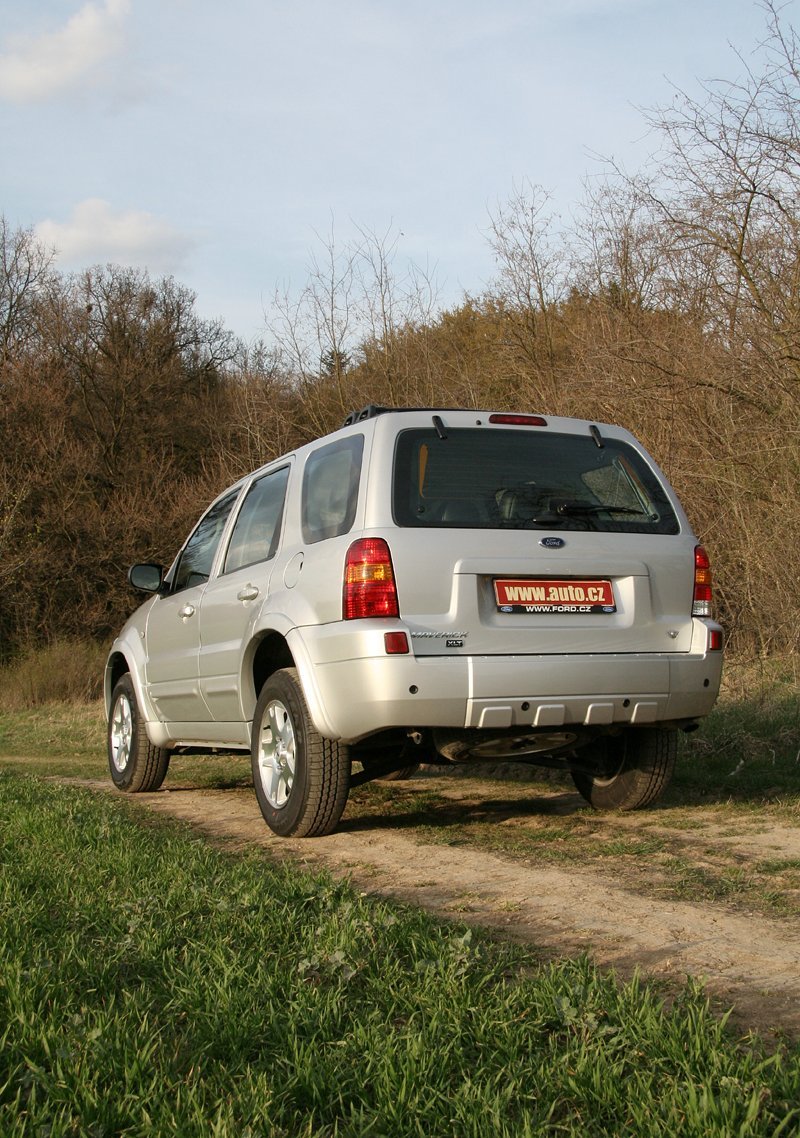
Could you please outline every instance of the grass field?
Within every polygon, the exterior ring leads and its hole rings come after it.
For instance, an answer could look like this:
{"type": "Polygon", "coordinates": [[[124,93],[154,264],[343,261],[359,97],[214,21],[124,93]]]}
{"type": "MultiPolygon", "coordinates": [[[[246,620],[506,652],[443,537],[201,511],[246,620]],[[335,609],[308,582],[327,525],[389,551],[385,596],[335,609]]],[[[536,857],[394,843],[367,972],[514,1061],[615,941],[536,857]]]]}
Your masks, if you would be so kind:
{"type": "MultiPolygon", "coordinates": [[[[800,1135],[800,1048],[735,1037],[693,984],[678,992],[601,975],[585,959],[546,964],[538,954],[359,894],[342,884],[257,852],[236,856],[211,846],[187,828],[155,820],[124,801],[37,776],[106,777],[102,710],[98,703],[65,702],[0,713],[0,1133],[5,1138],[91,1138],[103,1136],[315,1136],[494,1135],[800,1135]],[[2,756],[29,756],[4,766],[2,756]]],[[[588,809],[557,818],[537,814],[528,828],[496,826],[501,805],[450,800],[424,784],[369,785],[354,792],[347,812],[414,829],[420,841],[470,844],[522,859],[602,860],[610,875],[636,865],[638,889],[748,906],[796,920],[800,865],[777,858],[741,865],[707,849],[701,866],[669,842],[670,819],[685,830],[699,805],[736,831],[765,817],[796,825],[800,811],[800,737],[797,677],[787,664],[768,673],[749,668],[734,675],[714,717],[688,740],[664,809],[638,815],[634,831],[612,821],[597,827],[588,809]]],[[[245,790],[250,782],[247,758],[176,758],[168,782],[245,790]]]]}
{"type": "Polygon", "coordinates": [[[410,910],[365,898],[326,877],[263,857],[226,855],[175,824],[147,821],[124,800],[102,798],[75,787],[2,772],[0,776],[0,947],[0,1131],[5,1138],[102,1136],[411,1135],[695,1135],[709,1136],[797,1134],[800,1130],[800,1052],[782,1049],[767,1054],[756,1039],[734,1040],[691,986],[667,1010],[653,988],[600,976],[585,960],[543,965],[534,952],[500,944],[410,910]]]}

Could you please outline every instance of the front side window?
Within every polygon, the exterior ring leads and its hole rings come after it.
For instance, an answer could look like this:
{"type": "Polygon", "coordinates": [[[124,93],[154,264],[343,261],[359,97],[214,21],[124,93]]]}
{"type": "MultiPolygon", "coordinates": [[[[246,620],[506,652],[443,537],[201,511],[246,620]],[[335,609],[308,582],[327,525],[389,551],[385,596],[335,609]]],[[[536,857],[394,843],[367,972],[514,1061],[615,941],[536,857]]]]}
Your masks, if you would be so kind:
{"type": "Polygon", "coordinates": [[[309,456],[304,470],[302,496],[302,529],[304,540],[310,543],[348,533],[353,524],[357,503],[364,439],[362,435],[354,435],[321,447],[309,456]]]}
{"type": "Polygon", "coordinates": [[[676,534],[680,526],[664,489],[648,464],[631,445],[607,438],[599,448],[590,435],[555,434],[538,430],[499,430],[470,428],[449,430],[444,440],[432,429],[406,430],[398,436],[395,459],[393,509],[397,525],[415,527],[505,529],[531,528],[676,534]]]}
{"type": "Polygon", "coordinates": [[[181,552],[172,581],[172,591],[176,592],[188,587],[204,584],[209,578],[215,555],[227,520],[239,493],[234,492],[221,499],[210,508],[200,521],[181,552]]]}
{"type": "Polygon", "coordinates": [[[235,523],[228,548],[223,572],[228,573],[269,559],[274,556],[277,546],[289,472],[289,468],[285,467],[255,480],[247,492],[235,523]]]}

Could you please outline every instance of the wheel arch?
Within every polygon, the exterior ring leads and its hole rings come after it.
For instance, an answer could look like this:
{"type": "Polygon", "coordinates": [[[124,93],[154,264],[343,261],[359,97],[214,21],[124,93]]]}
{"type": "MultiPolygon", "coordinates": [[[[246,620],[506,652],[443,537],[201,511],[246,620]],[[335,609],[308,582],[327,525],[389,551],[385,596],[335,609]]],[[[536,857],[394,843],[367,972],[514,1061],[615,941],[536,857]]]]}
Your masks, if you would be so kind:
{"type": "Polygon", "coordinates": [[[122,675],[132,672],[131,666],[123,652],[113,649],[107,660],[104,679],[104,695],[106,715],[110,714],[112,693],[122,675]]]}
{"type": "Polygon", "coordinates": [[[153,717],[153,709],[148,699],[142,677],[145,661],[144,656],[136,653],[127,642],[115,641],[107,659],[104,678],[104,693],[106,716],[110,713],[112,696],[115,686],[126,673],[130,675],[138,702],[146,721],[153,717]]]}
{"type": "Polygon", "coordinates": [[[342,736],[333,729],[317,679],[315,666],[299,628],[289,626],[284,629],[274,626],[262,630],[251,642],[244,656],[241,690],[242,708],[246,722],[252,720],[258,698],[265,682],[276,672],[282,669],[294,667],[297,671],[312,721],[319,734],[330,739],[337,739],[342,736]]]}
{"type": "Polygon", "coordinates": [[[285,635],[276,629],[265,629],[250,644],[246,658],[242,688],[242,702],[246,720],[251,720],[261,690],[268,679],[277,671],[284,668],[297,666],[285,635]]]}
{"type": "Polygon", "coordinates": [[[118,640],[113,644],[107,660],[104,677],[104,698],[106,718],[110,717],[112,695],[116,685],[125,674],[130,675],[145,731],[152,745],[161,748],[169,747],[172,741],[166,728],[158,716],[148,697],[143,677],[145,658],[141,648],[137,653],[135,640],[133,648],[129,640],[118,640]]]}

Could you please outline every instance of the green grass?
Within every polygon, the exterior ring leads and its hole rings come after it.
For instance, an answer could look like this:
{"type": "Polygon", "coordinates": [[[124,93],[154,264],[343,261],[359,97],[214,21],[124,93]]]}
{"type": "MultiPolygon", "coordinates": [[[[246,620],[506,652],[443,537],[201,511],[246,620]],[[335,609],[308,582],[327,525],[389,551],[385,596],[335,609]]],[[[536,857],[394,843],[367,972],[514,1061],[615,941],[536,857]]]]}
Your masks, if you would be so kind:
{"type": "Polygon", "coordinates": [[[673,802],[732,801],[744,804],[784,803],[796,809],[800,800],[800,682],[795,658],[748,663],[732,662],[726,665],[725,683],[718,706],[697,733],[688,737],[671,792],[673,802]]]}
{"type": "Polygon", "coordinates": [[[31,708],[0,711],[0,756],[21,756],[37,759],[67,761],[75,772],[87,777],[104,768],[105,760],[104,752],[105,722],[102,701],[86,702],[58,702],[41,704],[31,708]]]}
{"type": "MultiPolygon", "coordinates": [[[[13,757],[24,761],[14,765],[29,772],[69,778],[108,779],[108,769],[105,748],[105,719],[102,701],[88,703],[47,703],[20,710],[0,712],[0,760],[13,757]]],[[[175,756],[172,761],[168,785],[181,781],[194,787],[224,788],[251,785],[250,763],[248,755],[175,756]]]]}
{"type": "Polygon", "coordinates": [[[358,894],[346,886],[256,854],[237,856],[214,849],[185,829],[133,811],[128,802],[0,771],[0,1132],[7,1138],[152,1137],[371,1136],[679,1135],[727,1138],[800,1133],[800,1051],[782,1047],[768,1054],[756,1038],[735,1040],[711,1013],[700,991],[690,986],[667,1008],[654,988],[600,976],[586,960],[543,966],[535,954],[358,894]]]}

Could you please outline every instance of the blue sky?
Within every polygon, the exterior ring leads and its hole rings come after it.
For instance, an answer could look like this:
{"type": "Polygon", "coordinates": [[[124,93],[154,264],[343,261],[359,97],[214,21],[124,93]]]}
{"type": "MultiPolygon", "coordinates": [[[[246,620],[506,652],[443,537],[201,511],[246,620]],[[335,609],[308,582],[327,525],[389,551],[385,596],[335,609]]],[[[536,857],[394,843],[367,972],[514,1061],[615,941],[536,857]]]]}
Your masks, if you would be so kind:
{"type": "MultiPolygon", "coordinates": [[[[640,109],[670,102],[674,85],[695,93],[699,79],[734,79],[744,71],[735,49],[746,59],[766,32],[764,10],[750,0],[433,0],[41,0],[34,4],[0,0],[0,211],[12,226],[33,227],[43,241],[59,250],[56,265],[65,272],[109,261],[146,267],[155,275],[171,274],[197,292],[200,315],[219,318],[247,341],[263,333],[263,311],[276,288],[300,289],[306,278],[310,255],[333,232],[339,245],[360,229],[396,236],[398,255],[434,272],[442,304],[456,303],[465,292],[479,294],[494,269],[486,236],[490,215],[525,181],[545,187],[565,222],[582,195],[582,181],[603,171],[598,155],[612,156],[630,169],[642,168],[654,146],[640,109]]],[[[794,24],[798,0],[790,0],[782,18],[794,24]]]]}

